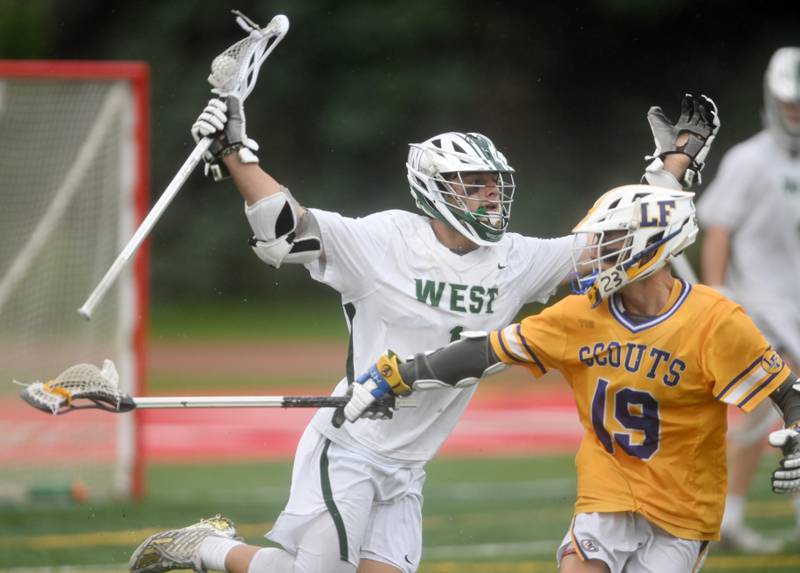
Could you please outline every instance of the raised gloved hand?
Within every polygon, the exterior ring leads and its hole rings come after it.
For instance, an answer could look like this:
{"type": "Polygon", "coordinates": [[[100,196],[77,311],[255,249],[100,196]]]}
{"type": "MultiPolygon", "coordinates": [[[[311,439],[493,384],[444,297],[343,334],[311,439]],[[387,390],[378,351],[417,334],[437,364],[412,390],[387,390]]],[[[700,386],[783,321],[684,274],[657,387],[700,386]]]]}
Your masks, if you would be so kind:
{"type": "Polygon", "coordinates": [[[216,181],[223,179],[228,175],[220,159],[226,155],[238,151],[239,159],[244,163],[258,163],[258,159],[255,153],[259,148],[258,143],[246,136],[246,122],[243,105],[240,99],[234,96],[229,96],[224,100],[217,98],[211,99],[196,120],[191,129],[192,138],[198,143],[203,137],[209,137],[213,139],[208,151],[204,156],[205,166],[204,171],[207,176],[210,172],[216,181]]]}
{"type": "Polygon", "coordinates": [[[681,114],[674,124],[666,117],[661,107],[651,107],[647,115],[655,143],[655,151],[645,159],[662,160],[664,156],[673,153],[683,153],[692,160],[681,183],[688,189],[696,181],[701,182],[700,173],[704,166],[705,159],[720,126],[720,121],[715,103],[705,95],[696,96],[691,94],[685,94],[681,102],[681,114]],[[681,134],[687,134],[689,139],[678,144],[681,134]]]}
{"type": "Polygon", "coordinates": [[[792,427],[771,432],[768,439],[771,446],[781,448],[783,455],[778,469],[773,472],[771,479],[773,493],[786,493],[800,491],[800,432],[792,427]]]}
{"type": "Polygon", "coordinates": [[[399,371],[400,361],[394,352],[387,350],[365,373],[359,376],[351,386],[351,394],[349,402],[345,406],[343,412],[345,418],[352,422],[361,417],[382,417],[376,414],[381,410],[375,409],[376,403],[383,402],[385,407],[386,398],[410,393],[411,389],[403,380],[399,371]]]}

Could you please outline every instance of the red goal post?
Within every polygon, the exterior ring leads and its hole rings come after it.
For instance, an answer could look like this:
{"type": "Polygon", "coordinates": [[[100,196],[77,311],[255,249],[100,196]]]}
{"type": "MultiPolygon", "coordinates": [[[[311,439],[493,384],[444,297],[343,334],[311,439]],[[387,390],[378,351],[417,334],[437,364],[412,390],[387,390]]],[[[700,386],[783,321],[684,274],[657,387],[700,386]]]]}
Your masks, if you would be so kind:
{"type": "Polygon", "coordinates": [[[62,490],[92,497],[142,495],[144,491],[142,450],[139,413],[127,416],[49,417],[30,408],[18,398],[19,388],[10,381],[31,382],[55,377],[64,367],[80,361],[101,364],[104,358],[112,358],[120,371],[121,390],[134,395],[144,395],[146,383],[146,335],[148,323],[148,249],[145,243],[90,323],[79,317],[76,311],[149,210],[150,67],[144,62],[0,60],[0,177],[3,181],[3,200],[0,215],[0,425],[0,499],[28,499],[37,492],[62,490]]]}

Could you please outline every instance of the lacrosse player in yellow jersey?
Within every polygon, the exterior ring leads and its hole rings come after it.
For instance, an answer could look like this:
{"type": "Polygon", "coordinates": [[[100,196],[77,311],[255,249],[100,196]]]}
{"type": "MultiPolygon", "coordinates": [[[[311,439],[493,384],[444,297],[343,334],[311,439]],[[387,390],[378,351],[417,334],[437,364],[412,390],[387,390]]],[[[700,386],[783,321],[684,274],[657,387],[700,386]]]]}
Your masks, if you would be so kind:
{"type": "MultiPolygon", "coordinates": [[[[354,384],[355,374],[366,369],[385,347],[407,354],[422,346],[434,348],[458,338],[461,331],[490,330],[506,326],[527,301],[545,301],[570,272],[572,237],[544,240],[507,232],[514,193],[513,168],[489,138],[478,133],[447,132],[410,146],[406,168],[411,193],[422,215],[394,209],[356,219],[320,209],[305,209],[288,191],[257,165],[257,146],[246,135],[241,102],[231,98],[211,101],[191,129],[194,137],[214,137],[210,169],[219,175],[223,161],[245,202],[245,212],[254,234],[251,244],[260,259],[275,267],[290,263],[306,265],[311,277],[340,291],[352,339],[346,374],[333,391],[344,396],[354,384]]],[[[474,392],[474,388],[431,391],[417,407],[397,411],[372,403],[358,413],[387,419],[344,424],[343,412],[319,411],[311,421],[297,447],[289,501],[267,537],[282,548],[264,548],[239,542],[229,521],[219,516],[185,528],[158,533],[145,540],[130,558],[132,573],[159,573],[173,568],[224,569],[232,573],[263,573],[293,571],[308,573],[415,573],[422,557],[422,488],[425,478],[424,467],[449,435],[474,392]]],[[[680,118],[673,124],[655,107],[647,114],[657,147],[644,177],[651,183],[682,187],[699,171],[720,123],[711,99],[686,94],[680,118]]]]}
{"type": "Polygon", "coordinates": [[[781,408],[788,428],[772,434],[771,443],[784,449],[784,459],[772,479],[776,493],[800,488],[800,439],[794,425],[800,423],[800,384],[740,306],[711,288],[674,278],[667,263],[695,240],[697,229],[692,193],[641,185],[616,188],[602,196],[575,229],[573,260],[576,295],[569,296],[535,316],[490,333],[467,333],[465,339],[432,353],[421,353],[404,362],[389,351],[359,379],[345,413],[354,421],[371,402],[386,393],[448,386],[465,387],[506,365],[523,365],[537,378],[552,369],[560,371],[573,390],[584,435],[576,459],[578,486],[573,521],[556,554],[562,572],[688,573],[700,569],[710,541],[718,539],[726,488],[726,409],[733,405],[747,413],[769,397],[781,408]]]}

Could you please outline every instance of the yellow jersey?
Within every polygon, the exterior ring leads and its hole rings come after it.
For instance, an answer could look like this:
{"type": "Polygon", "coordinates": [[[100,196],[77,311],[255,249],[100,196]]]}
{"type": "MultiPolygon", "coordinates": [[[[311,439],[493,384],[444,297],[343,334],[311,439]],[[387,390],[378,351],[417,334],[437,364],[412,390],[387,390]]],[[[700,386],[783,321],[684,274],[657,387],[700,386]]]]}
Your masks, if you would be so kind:
{"type": "Polygon", "coordinates": [[[726,452],[727,404],[749,412],[787,378],[790,372],[741,307],[704,285],[691,285],[676,278],[667,304],[657,316],[639,320],[627,314],[616,296],[594,310],[586,296],[568,296],[539,314],[489,334],[494,353],[505,363],[526,365],[537,378],[550,369],[560,370],[573,390],[584,434],[576,459],[578,486],[575,513],[636,511],[676,537],[699,540],[718,540],[727,486],[726,452]]]}

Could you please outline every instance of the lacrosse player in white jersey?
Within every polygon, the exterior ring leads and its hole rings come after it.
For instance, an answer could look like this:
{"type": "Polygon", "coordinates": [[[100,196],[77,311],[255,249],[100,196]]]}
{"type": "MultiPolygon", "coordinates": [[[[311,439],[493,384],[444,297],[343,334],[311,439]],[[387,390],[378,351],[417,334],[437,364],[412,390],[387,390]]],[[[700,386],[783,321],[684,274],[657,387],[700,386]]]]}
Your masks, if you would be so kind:
{"type": "MultiPolygon", "coordinates": [[[[721,289],[745,308],[774,347],[796,372],[800,366],[800,218],[800,47],[785,47],[776,51],[770,61],[764,79],[764,130],[730,149],[723,158],[717,175],[698,201],[698,215],[705,232],[702,256],[704,282],[721,289]]],[[[763,405],[744,421],[741,428],[730,435],[730,486],[721,533],[722,542],[730,547],[751,552],[775,552],[782,544],[777,539],[766,539],[744,525],[744,507],[747,493],[764,447],[767,435],[780,418],[769,406],[763,405]]],[[[800,498],[795,497],[794,504],[797,523],[800,528],[800,498]]]]}
{"type": "MultiPolygon", "coordinates": [[[[444,133],[410,146],[406,168],[411,194],[423,215],[394,209],[354,220],[333,212],[301,207],[289,192],[256,164],[257,145],[246,136],[243,110],[238,100],[211,100],[192,128],[193,137],[213,136],[209,168],[218,178],[226,168],[245,201],[245,213],[254,233],[250,243],[258,257],[275,268],[287,263],[304,264],[313,278],[340,291],[351,337],[346,374],[332,394],[345,396],[356,372],[363,372],[386,347],[404,354],[457,340],[461,332],[499,328],[511,322],[525,302],[546,301],[570,270],[572,237],[544,240],[507,232],[515,190],[514,170],[490,139],[478,133],[444,133]]],[[[343,425],[343,412],[318,411],[297,447],[289,502],[266,537],[283,549],[252,546],[235,541],[233,523],[219,516],[182,529],[159,533],[145,540],[130,558],[132,573],[158,573],[177,567],[226,570],[232,573],[304,572],[359,573],[414,573],[422,556],[422,491],[425,465],[448,437],[475,389],[456,390],[434,390],[415,407],[395,411],[387,404],[371,409],[371,418],[343,425]]],[[[649,182],[678,188],[699,170],[719,124],[712,100],[686,95],[680,118],[674,125],[655,107],[648,115],[658,149],[645,175],[649,182]],[[671,165],[674,153],[691,155],[692,169],[671,165]]]]}

